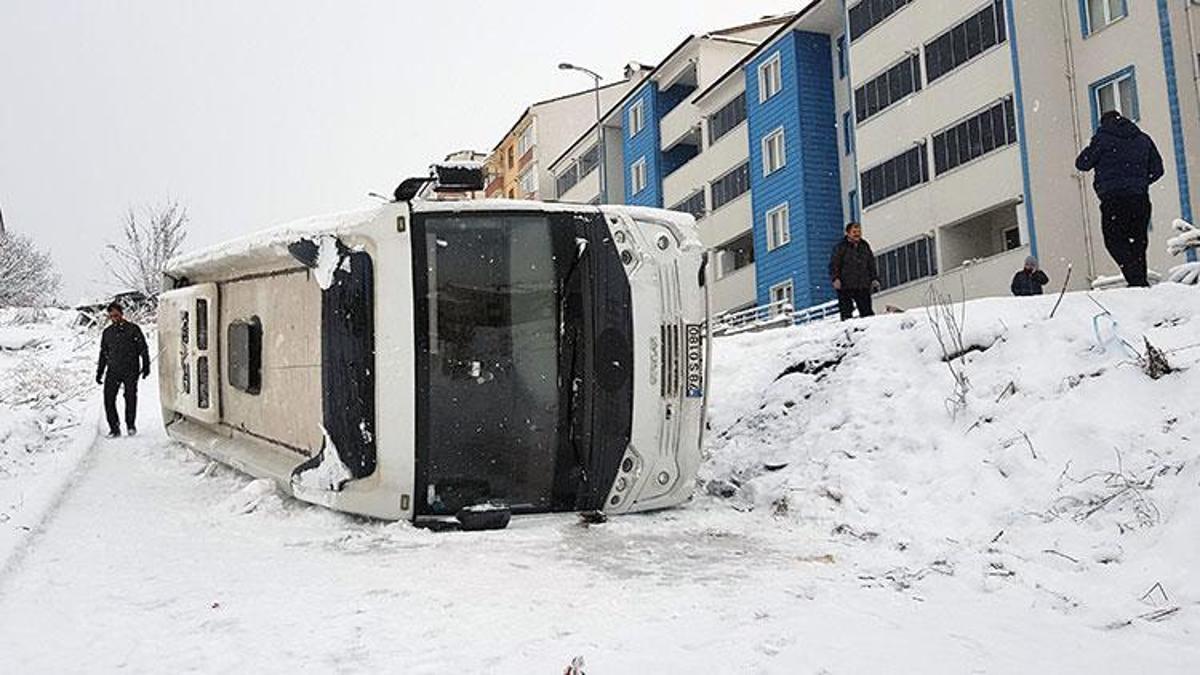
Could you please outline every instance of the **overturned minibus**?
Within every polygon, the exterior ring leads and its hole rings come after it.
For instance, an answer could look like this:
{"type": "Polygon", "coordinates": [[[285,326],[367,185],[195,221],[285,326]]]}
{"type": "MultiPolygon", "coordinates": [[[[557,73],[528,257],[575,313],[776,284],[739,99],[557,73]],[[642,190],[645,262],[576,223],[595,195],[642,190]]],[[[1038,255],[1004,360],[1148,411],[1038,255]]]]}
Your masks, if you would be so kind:
{"type": "Polygon", "coordinates": [[[256,477],[271,479],[296,498],[346,512],[389,520],[442,521],[469,510],[502,505],[513,513],[595,511],[616,514],[675,506],[691,497],[699,461],[708,380],[709,346],[704,254],[691,217],[661,210],[511,201],[447,201],[413,198],[400,187],[397,201],[366,210],[297,222],[171,261],[160,302],[160,383],[164,422],[170,436],[195,450],[256,477]]]}

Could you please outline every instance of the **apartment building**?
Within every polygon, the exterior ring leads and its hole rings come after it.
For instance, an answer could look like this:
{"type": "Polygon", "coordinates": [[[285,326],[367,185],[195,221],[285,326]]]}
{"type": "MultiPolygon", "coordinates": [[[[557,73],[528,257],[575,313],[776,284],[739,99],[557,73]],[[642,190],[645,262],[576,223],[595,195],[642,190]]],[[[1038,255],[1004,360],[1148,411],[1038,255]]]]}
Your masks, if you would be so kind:
{"type": "MultiPolygon", "coordinates": [[[[1172,265],[1164,249],[1171,219],[1195,217],[1200,165],[1200,3],[1195,0],[963,0],[817,0],[784,21],[720,75],[702,79],[680,106],[670,92],[672,54],[650,78],[657,86],[634,89],[607,121],[623,140],[611,144],[622,179],[609,196],[610,201],[661,205],[697,214],[705,241],[716,250],[712,291],[717,310],[786,301],[803,308],[833,298],[825,266],[846,220],[861,220],[877,255],[884,288],[879,302],[908,308],[922,304],[929,281],[947,280],[946,288],[972,297],[1007,294],[1010,278],[1028,254],[1036,254],[1057,284],[1073,266],[1073,289],[1118,271],[1104,249],[1091,177],[1074,171],[1074,157],[1087,144],[1103,111],[1118,109],[1157,140],[1168,174],[1151,190],[1156,212],[1148,261],[1159,271],[1172,265]],[[661,110],[687,109],[687,124],[663,116],[661,110]],[[652,130],[645,138],[628,132],[643,126],[652,130]]],[[[572,201],[591,199],[595,187],[578,182],[557,194],[572,201]]],[[[579,141],[550,167],[556,174],[579,158],[579,141]]]]}
{"type": "MultiPolygon", "coordinates": [[[[554,177],[549,170],[550,161],[561,153],[588,127],[594,128],[596,116],[596,89],[590,88],[563,96],[534,103],[524,111],[494,149],[487,162],[489,177],[486,195],[490,198],[531,199],[549,199],[555,195],[554,177]]],[[[625,80],[600,87],[600,104],[604,110],[623,97],[646,76],[648,69],[638,64],[631,64],[625,71],[625,80]]]]}
{"type": "MultiPolygon", "coordinates": [[[[744,196],[749,183],[737,170],[748,162],[746,143],[731,140],[745,115],[731,110],[722,132],[712,134],[708,117],[695,97],[696,93],[709,87],[792,17],[765,17],[754,22],[685,38],[641,82],[602,114],[604,149],[600,153],[595,126],[584,131],[549,167],[555,178],[555,195],[559,200],[582,203],[606,202],[670,208],[691,213],[699,219],[701,236],[707,244],[714,247],[739,236],[750,242],[749,198],[744,196]],[[605,194],[601,196],[601,173],[605,178],[605,194]]],[[[739,280],[743,292],[725,292],[716,305],[723,309],[753,303],[753,268],[746,262],[739,280]]],[[[752,260],[753,253],[748,245],[744,257],[752,260]]]]}

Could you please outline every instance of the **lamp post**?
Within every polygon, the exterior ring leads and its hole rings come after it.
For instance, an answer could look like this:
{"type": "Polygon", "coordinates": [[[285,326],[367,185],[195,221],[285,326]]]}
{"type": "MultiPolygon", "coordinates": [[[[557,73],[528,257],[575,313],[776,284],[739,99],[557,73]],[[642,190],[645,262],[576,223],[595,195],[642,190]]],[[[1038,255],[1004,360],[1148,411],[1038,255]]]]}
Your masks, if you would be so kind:
{"type": "Polygon", "coordinates": [[[577,71],[585,74],[593,78],[595,103],[599,173],[599,192],[600,204],[608,202],[607,187],[605,140],[602,119],[601,98],[600,93],[602,76],[589,69],[564,62],[559,64],[559,69],[566,71],[577,71]]]}

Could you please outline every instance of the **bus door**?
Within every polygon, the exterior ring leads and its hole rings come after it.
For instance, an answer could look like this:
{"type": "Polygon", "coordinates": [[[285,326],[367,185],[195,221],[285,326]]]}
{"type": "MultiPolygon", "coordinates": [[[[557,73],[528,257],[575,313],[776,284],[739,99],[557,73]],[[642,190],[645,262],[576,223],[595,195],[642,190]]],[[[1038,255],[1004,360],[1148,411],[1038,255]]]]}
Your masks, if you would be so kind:
{"type": "Polygon", "coordinates": [[[163,405],[184,415],[209,424],[220,423],[218,312],[218,285],[209,283],[191,286],[166,292],[160,296],[160,337],[159,341],[160,377],[163,405]]]}

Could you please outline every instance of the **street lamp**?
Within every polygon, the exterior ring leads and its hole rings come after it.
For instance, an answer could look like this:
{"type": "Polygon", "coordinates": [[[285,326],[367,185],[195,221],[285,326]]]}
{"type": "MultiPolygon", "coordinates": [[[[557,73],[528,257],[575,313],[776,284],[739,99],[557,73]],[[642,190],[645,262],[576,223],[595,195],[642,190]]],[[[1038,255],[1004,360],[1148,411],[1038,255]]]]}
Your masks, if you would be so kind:
{"type": "Polygon", "coordinates": [[[600,93],[602,76],[589,69],[564,62],[559,64],[559,69],[566,71],[577,71],[585,74],[593,78],[594,88],[598,155],[600,204],[608,202],[607,189],[606,160],[605,140],[602,119],[601,98],[600,93]]]}

